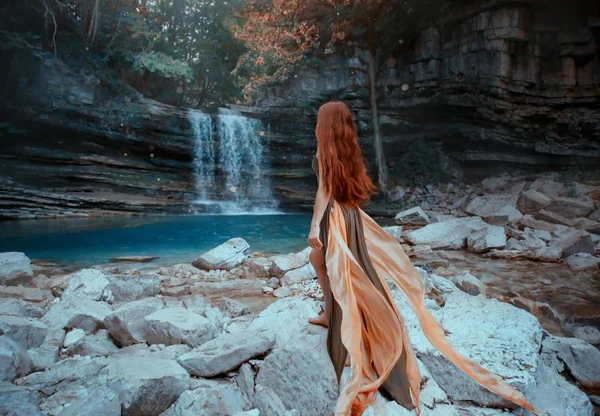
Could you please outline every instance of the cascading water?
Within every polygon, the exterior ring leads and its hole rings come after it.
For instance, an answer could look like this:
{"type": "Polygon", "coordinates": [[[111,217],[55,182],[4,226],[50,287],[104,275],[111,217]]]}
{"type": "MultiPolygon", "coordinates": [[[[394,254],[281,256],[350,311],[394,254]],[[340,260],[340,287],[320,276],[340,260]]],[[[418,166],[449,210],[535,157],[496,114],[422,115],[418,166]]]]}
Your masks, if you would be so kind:
{"type": "Polygon", "coordinates": [[[213,124],[210,116],[199,111],[190,109],[188,116],[191,123],[195,141],[194,146],[195,183],[199,198],[198,202],[202,202],[206,201],[209,190],[215,191],[215,180],[214,176],[215,164],[213,133],[213,124]]]}
{"type": "Polygon", "coordinates": [[[273,213],[278,204],[272,196],[270,180],[266,174],[268,169],[264,158],[265,151],[262,144],[261,138],[264,134],[262,123],[258,120],[246,118],[237,112],[227,109],[220,109],[217,119],[217,130],[219,138],[219,163],[226,176],[226,186],[224,191],[228,198],[232,202],[231,209],[238,212],[273,213]]]}
{"type": "Polygon", "coordinates": [[[278,213],[277,204],[272,194],[270,181],[267,175],[268,168],[265,158],[265,151],[260,138],[265,134],[260,121],[247,118],[236,112],[226,109],[220,109],[219,114],[216,118],[216,130],[213,126],[212,117],[197,110],[189,110],[189,118],[194,136],[195,181],[198,198],[193,205],[205,207],[201,212],[210,213],[237,214],[269,214],[278,213]],[[219,146],[219,158],[218,166],[224,178],[215,178],[215,136],[218,136],[219,146]],[[208,199],[209,195],[221,195],[218,200],[208,199]]]}

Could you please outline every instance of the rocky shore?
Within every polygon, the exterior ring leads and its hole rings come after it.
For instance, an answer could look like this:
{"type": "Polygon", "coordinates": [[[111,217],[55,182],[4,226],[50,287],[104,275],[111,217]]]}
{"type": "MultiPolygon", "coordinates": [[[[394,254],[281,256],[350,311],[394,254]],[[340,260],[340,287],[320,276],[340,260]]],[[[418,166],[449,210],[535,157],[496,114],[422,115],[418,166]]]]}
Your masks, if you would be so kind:
{"type": "MultiPolygon", "coordinates": [[[[308,260],[309,248],[297,253],[268,256],[251,252],[245,239],[234,238],[204,253],[190,264],[155,265],[152,258],[121,259],[118,263],[77,270],[31,261],[22,253],[0,253],[0,415],[231,415],[310,415],[331,415],[337,395],[336,379],[326,351],[326,329],[309,325],[307,320],[322,308],[322,295],[308,260]]],[[[600,401],[600,350],[581,338],[558,336],[542,327],[539,312],[545,309],[525,294],[519,299],[495,296],[492,287],[461,267],[461,256],[478,255],[456,250],[462,248],[494,258],[532,258],[543,261],[564,262],[574,270],[590,269],[597,274],[596,237],[583,229],[589,223],[572,217],[586,218],[593,223],[598,210],[583,197],[547,195],[559,185],[546,182],[516,188],[507,182],[487,198],[465,201],[453,212],[435,215],[419,207],[395,216],[400,225],[385,228],[400,241],[419,268],[427,289],[426,302],[458,351],[494,371],[522,391],[537,408],[549,416],[590,416],[600,401]],[[570,224],[547,221],[559,215],[570,224]],[[493,215],[486,204],[494,204],[493,215]],[[480,215],[459,216],[460,212],[480,215]]],[[[478,387],[431,347],[399,290],[392,288],[395,301],[403,316],[421,366],[424,381],[420,399],[424,416],[528,414],[478,387]]],[[[380,396],[367,415],[413,415],[380,396]]]]}

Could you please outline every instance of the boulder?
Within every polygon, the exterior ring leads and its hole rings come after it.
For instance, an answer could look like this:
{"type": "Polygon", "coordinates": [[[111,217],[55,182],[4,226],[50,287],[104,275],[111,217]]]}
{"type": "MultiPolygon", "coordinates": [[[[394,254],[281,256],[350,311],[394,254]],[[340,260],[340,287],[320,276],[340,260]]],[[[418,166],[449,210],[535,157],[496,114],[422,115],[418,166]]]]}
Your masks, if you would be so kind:
{"type": "Polygon", "coordinates": [[[51,396],[73,385],[84,387],[96,386],[103,381],[97,377],[109,362],[104,358],[76,357],[70,357],[54,364],[45,371],[34,372],[25,377],[16,380],[14,384],[25,386],[33,387],[43,392],[46,397],[51,396]]]}
{"type": "Polygon", "coordinates": [[[307,299],[302,299],[295,297],[289,297],[278,300],[269,306],[258,315],[250,324],[247,329],[248,333],[258,332],[268,330],[275,334],[276,346],[280,346],[284,345],[307,325],[308,319],[317,315],[320,309],[316,301],[307,299]],[[285,325],[281,324],[285,321],[285,325]]]}
{"type": "Polygon", "coordinates": [[[526,214],[531,214],[535,213],[549,205],[552,200],[543,194],[533,190],[529,190],[522,193],[519,197],[517,204],[517,208],[521,213],[526,214]]]}
{"type": "Polygon", "coordinates": [[[61,328],[50,328],[41,346],[34,350],[28,350],[32,359],[33,366],[36,371],[46,369],[52,366],[58,359],[59,353],[63,343],[66,333],[65,329],[61,328]]]}
{"type": "Polygon", "coordinates": [[[78,328],[82,329],[87,333],[93,333],[98,329],[102,327],[105,317],[111,313],[111,306],[104,302],[98,302],[83,296],[69,296],[62,299],[58,302],[43,316],[42,321],[50,328],[63,329],[78,328]]]}
{"type": "MultiPolygon", "coordinates": [[[[536,386],[535,374],[538,364],[538,354],[542,338],[542,329],[537,319],[532,315],[509,304],[479,296],[471,296],[455,288],[442,278],[432,275],[428,279],[438,292],[443,294],[444,302],[442,307],[431,311],[444,329],[453,348],[459,353],[479,363],[486,368],[502,377],[521,391],[528,392],[536,386]]],[[[403,317],[416,353],[452,401],[470,401],[486,406],[495,406],[510,407],[509,403],[476,384],[432,347],[421,332],[419,323],[401,293],[394,288],[392,294],[403,317]]]]}
{"type": "Polygon", "coordinates": [[[104,274],[100,270],[92,269],[83,269],[78,272],[73,274],[62,295],[63,298],[69,296],[86,297],[96,301],[104,301],[111,303],[114,297],[108,287],[109,283],[104,274]]]}
{"type": "Polygon", "coordinates": [[[168,346],[161,344],[154,344],[149,346],[145,343],[135,344],[131,346],[121,348],[118,352],[114,354],[111,358],[119,359],[127,357],[132,357],[149,360],[159,359],[164,360],[175,360],[179,357],[191,351],[190,347],[184,344],[176,344],[168,346]]]}
{"type": "Polygon", "coordinates": [[[240,368],[236,379],[236,383],[244,395],[245,394],[251,401],[254,397],[255,393],[255,374],[251,364],[243,363],[240,368]]]}
{"type": "Polygon", "coordinates": [[[95,357],[108,357],[118,352],[119,348],[114,343],[110,337],[108,331],[103,329],[92,335],[87,335],[79,339],[68,346],[66,353],[71,356],[77,355],[95,357]]]}
{"type": "Polygon", "coordinates": [[[236,268],[231,270],[231,272],[245,279],[268,279],[276,274],[275,264],[273,260],[265,257],[250,257],[243,261],[241,265],[236,268]]]}
{"type": "Polygon", "coordinates": [[[19,286],[0,286],[0,298],[6,298],[21,299],[29,302],[40,303],[48,301],[51,301],[55,298],[49,290],[44,290],[35,288],[19,286]]]}
{"type": "Polygon", "coordinates": [[[555,197],[551,201],[545,208],[547,211],[555,213],[562,217],[569,219],[573,219],[581,217],[585,217],[595,209],[594,203],[591,199],[583,198],[577,198],[555,197]]]}
{"type": "Polygon", "coordinates": [[[458,288],[467,293],[474,296],[486,293],[486,285],[480,280],[476,277],[471,274],[467,271],[462,271],[449,278],[458,288]]]}
{"type": "Polygon", "coordinates": [[[16,316],[0,315],[0,334],[4,335],[28,349],[31,348],[37,348],[42,344],[48,332],[48,328],[43,323],[33,319],[16,316]]]}
{"type": "Polygon", "coordinates": [[[480,217],[464,217],[439,223],[430,224],[418,230],[409,232],[406,237],[411,244],[416,245],[429,245],[434,249],[461,249],[465,247],[467,236],[474,232],[489,226],[480,217]]]}
{"type": "Polygon", "coordinates": [[[484,253],[489,251],[492,249],[501,249],[505,247],[507,242],[503,227],[499,226],[490,226],[474,232],[467,237],[467,246],[469,251],[480,253],[484,253]]]}
{"type": "Polygon", "coordinates": [[[33,272],[32,272],[30,260],[24,253],[18,252],[5,252],[0,254],[0,284],[4,285],[5,284],[10,283],[20,278],[32,276],[33,272]]]}
{"type": "Polygon", "coordinates": [[[40,416],[41,414],[39,405],[40,399],[40,394],[36,389],[27,387],[20,387],[8,382],[0,381],[0,414],[8,416],[40,416]]]}
{"type": "Polygon", "coordinates": [[[178,344],[186,344],[193,348],[206,342],[215,337],[216,333],[216,329],[212,323],[206,318],[187,309],[182,307],[174,307],[155,311],[144,318],[144,332],[147,344],[163,344],[167,345],[178,344]]]}
{"type": "Polygon", "coordinates": [[[274,261],[277,273],[273,275],[280,278],[283,274],[290,270],[299,268],[305,265],[309,262],[309,254],[312,249],[311,247],[307,247],[300,252],[296,253],[292,253],[283,255],[276,255],[269,258],[274,261]]]}
{"type": "Polygon", "coordinates": [[[403,227],[399,225],[395,226],[387,226],[381,227],[400,242],[402,238],[402,235],[403,227]]]}
{"type": "Polygon", "coordinates": [[[170,406],[161,416],[211,416],[234,415],[241,412],[248,407],[241,391],[236,385],[228,381],[220,380],[194,380],[193,389],[183,392],[177,401],[170,406]]]}
{"type": "Polygon", "coordinates": [[[400,225],[425,225],[430,223],[430,220],[428,216],[423,210],[422,208],[417,206],[413,208],[397,213],[395,217],[395,222],[400,225]]]}
{"type": "Polygon", "coordinates": [[[25,347],[3,334],[0,338],[0,381],[9,381],[11,382],[18,377],[22,377],[26,375],[31,371],[32,367],[31,359],[25,347]]]}
{"type": "Polygon", "coordinates": [[[183,356],[179,357],[178,361],[190,374],[200,377],[212,377],[236,369],[243,363],[255,357],[263,355],[271,349],[275,343],[275,338],[272,332],[268,331],[257,332],[246,331],[242,332],[224,333],[216,338],[194,349],[183,356]]]}
{"type": "Polygon", "coordinates": [[[467,207],[465,211],[469,214],[481,217],[490,224],[495,225],[503,225],[508,222],[513,221],[522,217],[522,213],[515,208],[511,195],[501,195],[488,195],[475,198],[467,207]],[[506,217],[508,217],[508,221],[506,221],[506,217]]]}
{"type": "Polygon", "coordinates": [[[565,187],[562,183],[556,182],[549,179],[539,178],[530,185],[528,189],[531,190],[536,191],[550,198],[558,197],[565,187]]]}
{"type": "Polygon", "coordinates": [[[600,266],[600,259],[588,253],[578,253],[570,256],[566,258],[566,262],[570,269],[575,272],[591,270],[597,270],[600,266]]]}
{"type": "Polygon", "coordinates": [[[111,360],[103,372],[107,378],[106,386],[117,393],[122,405],[122,415],[139,415],[158,416],[178,400],[182,393],[190,387],[190,381],[189,374],[178,364],[172,360],[154,358],[150,362],[146,359],[135,357],[125,357],[111,360]]]}
{"type": "Polygon", "coordinates": [[[237,280],[215,282],[196,282],[190,289],[190,294],[195,295],[199,294],[201,295],[211,297],[224,296],[229,296],[233,293],[240,297],[261,295],[263,291],[262,289],[266,283],[264,280],[252,280],[243,279],[237,280]]]}
{"type": "Polygon", "coordinates": [[[561,234],[560,238],[552,240],[550,246],[560,251],[562,257],[568,257],[574,254],[582,253],[595,254],[595,246],[589,233],[579,230],[572,230],[561,234]]]}
{"type": "Polygon", "coordinates": [[[273,291],[273,295],[278,298],[283,298],[287,297],[291,295],[291,291],[290,287],[286,287],[288,286],[284,287],[281,287],[273,291]]]}
{"type": "Polygon", "coordinates": [[[121,416],[121,403],[117,393],[113,390],[105,386],[100,386],[90,391],[83,397],[69,404],[60,414],[60,416],[121,416]]]}
{"type": "Polygon", "coordinates": [[[19,299],[3,298],[5,299],[0,299],[0,315],[10,315],[14,316],[27,317],[27,313],[23,302],[19,299]]]}
{"type": "Polygon", "coordinates": [[[578,218],[574,220],[573,221],[573,225],[575,228],[584,230],[591,233],[596,233],[596,234],[600,233],[600,222],[589,219],[584,217],[585,218],[578,218]]]}
{"type": "Polygon", "coordinates": [[[548,335],[544,340],[543,348],[555,353],[559,359],[566,367],[571,375],[584,390],[584,391],[596,394],[600,394],[600,351],[592,345],[582,340],[575,338],[565,338],[548,335]]]}
{"type": "Polygon", "coordinates": [[[507,176],[501,176],[495,177],[487,178],[481,181],[482,186],[483,184],[484,189],[492,192],[496,192],[504,189],[507,185],[510,178],[507,176]]]}
{"type": "Polygon", "coordinates": [[[311,263],[308,263],[303,266],[299,268],[288,271],[283,276],[280,280],[281,284],[288,286],[297,283],[303,282],[303,281],[316,278],[316,272],[313,267],[311,263]]]}
{"type": "Polygon", "coordinates": [[[144,326],[144,318],[149,315],[163,308],[162,302],[156,298],[146,298],[125,304],[105,317],[104,321],[104,325],[114,339],[122,346],[126,346],[145,341],[144,326]]]}
{"type": "Polygon", "coordinates": [[[85,336],[86,334],[84,330],[77,328],[68,332],[65,337],[63,341],[63,348],[67,348],[85,336]]]}
{"type": "Polygon", "coordinates": [[[139,300],[145,298],[155,296],[160,292],[161,286],[161,282],[159,276],[153,275],[139,274],[141,275],[108,275],[107,278],[110,283],[108,287],[112,293],[116,302],[139,300]]]}
{"type": "Polygon", "coordinates": [[[523,217],[513,222],[512,225],[516,228],[521,230],[527,227],[534,229],[547,231],[551,233],[557,232],[558,228],[556,224],[541,220],[536,219],[529,215],[524,215],[523,217]]]}
{"type": "Polygon", "coordinates": [[[202,270],[207,270],[218,269],[229,270],[241,264],[248,256],[247,252],[249,245],[243,238],[232,238],[224,243],[202,254],[202,255],[192,262],[192,265],[202,270]]]}
{"type": "Polygon", "coordinates": [[[229,317],[234,318],[240,316],[246,315],[250,313],[249,309],[247,305],[237,300],[226,297],[222,297],[214,302],[214,305],[228,315],[229,317]]]}
{"type": "Polygon", "coordinates": [[[573,221],[558,214],[544,209],[543,209],[535,213],[534,217],[539,220],[555,224],[562,225],[570,227],[573,225],[573,221]]]}
{"type": "Polygon", "coordinates": [[[321,415],[332,414],[337,398],[338,387],[335,373],[326,349],[326,328],[305,325],[303,329],[295,334],[289,342],[282,346],[275,349],[264,361],[256,378],[256,388],[255,407],[260,410],[262,414],[279,414],[281,405],[284,404],[284,410],[296,409],[299,415],[321,415]],[[313,394],[318,391],[318,395],[313,394]]]}

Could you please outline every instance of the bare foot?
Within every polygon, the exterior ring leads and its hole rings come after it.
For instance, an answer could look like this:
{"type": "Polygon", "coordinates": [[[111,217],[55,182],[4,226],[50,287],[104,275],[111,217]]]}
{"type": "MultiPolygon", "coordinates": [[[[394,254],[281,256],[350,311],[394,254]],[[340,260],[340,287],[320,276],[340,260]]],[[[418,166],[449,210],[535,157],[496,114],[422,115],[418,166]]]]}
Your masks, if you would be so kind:
{"type": "Polygon", "coordinates": [[[326,315],[327,314],[323,313],[318,315],[318,316],[313,318],[309,318],[309,321],[311,324],[325,326],[323,327],[328,327],[329,319],[326,315]]]}

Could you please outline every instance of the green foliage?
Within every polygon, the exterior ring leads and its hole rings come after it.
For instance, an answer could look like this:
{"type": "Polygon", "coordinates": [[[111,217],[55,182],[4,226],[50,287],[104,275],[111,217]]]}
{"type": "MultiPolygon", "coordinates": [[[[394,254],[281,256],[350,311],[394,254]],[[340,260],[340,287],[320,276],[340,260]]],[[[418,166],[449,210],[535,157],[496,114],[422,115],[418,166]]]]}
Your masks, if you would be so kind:
{"type": "Polygon", "coordinates": [[[396,168],[397,174],[400,179],[405,185],[420,186],[439,182],[442,174],[439,149],[427,143],[422,138],[409,145],[408,150],[396,161],[396,168]]]}
{"type": "Polygon", "coordinates": [[[192,82],[193,78],[193,74],[192,69],[188,63],[182,60],[176,59],[161,52],[145,52],[133,56],[133,69],[142,73],[147,71],[169,79],[182,80],[188,83],[192,82]]]}

